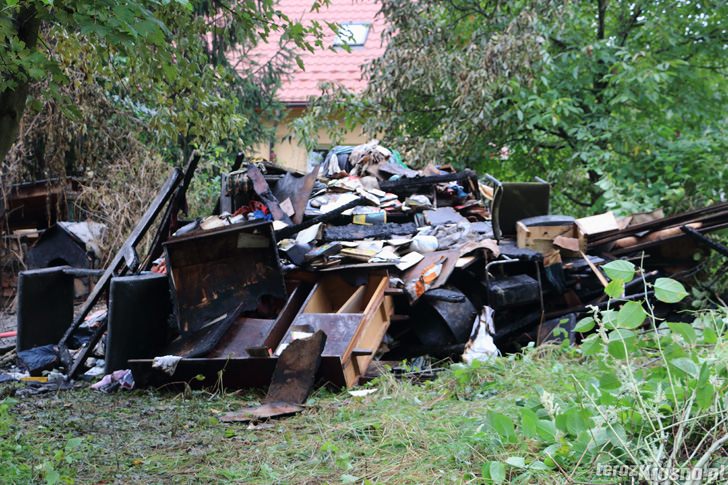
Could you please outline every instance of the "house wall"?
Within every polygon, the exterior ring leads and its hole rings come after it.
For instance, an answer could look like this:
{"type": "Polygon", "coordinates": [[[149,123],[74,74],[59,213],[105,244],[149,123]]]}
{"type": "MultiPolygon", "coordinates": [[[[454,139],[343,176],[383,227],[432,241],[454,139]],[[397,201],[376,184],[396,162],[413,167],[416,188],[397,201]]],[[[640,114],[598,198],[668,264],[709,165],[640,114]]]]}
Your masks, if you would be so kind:
{"type": "MultiPolygon", "coordinates": [[[[292,108],[287,116],[276,128],[275,140],[272,146],[268,144],[261,144],[255,147],[253,154],[254,157],[273,161],[281,166],[306,173],[308,154],[306,148],[295,141],[286,139],[291,133],[288,126],[291,121],[303,113],[303,108],[292,108]]],[[[370,141],[364,133],[358,128],[344,135],[340,145],[358,145],[370,141]]],[[[318,148],[326,149],[332,147],[331,140],[324,129],[320,129],[318,135],[318,148]]]]}

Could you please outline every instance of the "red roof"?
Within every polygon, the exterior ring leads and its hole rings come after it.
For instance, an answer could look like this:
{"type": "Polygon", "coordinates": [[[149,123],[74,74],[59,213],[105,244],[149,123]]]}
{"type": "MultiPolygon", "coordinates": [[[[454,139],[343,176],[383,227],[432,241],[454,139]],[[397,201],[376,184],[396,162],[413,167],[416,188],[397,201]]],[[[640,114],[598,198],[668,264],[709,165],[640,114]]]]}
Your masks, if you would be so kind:
{"type": "MultiPolygon", "coordinates": [[[[384,17],[378,14],[380,7],[378,0],[331,0],[328,7],[324,6],[317,12],[310,12],[312,0],[280,0],[277,7],[290,18],[300,20],[304,25],[309,21],[316,20],[320,22],[324,31],[324,44],[328,49],[318,49],[313,53],[305,52],[301,53],[304,70],[295,65],[292,74],[283,79],[281,88],[277,91],[277,98],[287,104],[305,104],[310,97],[321,95],[320,83],[329,82],[340,84],[355,92],[361,92],[366,86],[367,82],[362,77],[361,66],[385,52],[381,37],[385,27],[384,17]],[[335,37],[323,21],[341,24],[354,23],[369,23],[370,27],[365,43],[362,47],[352,47],[350,52],[340,49],[331,50],[335,37]]],[[[257,64],[264,64],[279,51],[280,34],[273,32],[267,43],[255,48],[252,53],[252,57],[257,64]]],[[[238,55],[232,52],[229,56],[230,63],[235,65],[238,55]]]]}

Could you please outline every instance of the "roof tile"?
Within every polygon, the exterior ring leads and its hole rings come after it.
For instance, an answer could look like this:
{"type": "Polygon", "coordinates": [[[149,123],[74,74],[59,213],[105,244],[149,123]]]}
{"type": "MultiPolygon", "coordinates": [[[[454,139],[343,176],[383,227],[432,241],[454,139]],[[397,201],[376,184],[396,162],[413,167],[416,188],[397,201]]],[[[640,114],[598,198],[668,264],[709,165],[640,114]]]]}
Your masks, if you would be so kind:
{"type": "MultiPolygon", "coordinates": [[[[353,22],[363,22],[372,23],[364,47],[351,47],[351,53],[338,49],[317,49],[314,53],[304,52],[300,54],[305,67],[303,71],[296,66],[292,73],[282,80],[282,85],[277,94],[278,99],[286,103],[295,104],[307,102],[310,97],[321,94],[320,83],[325,82],[338,83],[355,92],[360,92],[366,87],[367,81],[362,77],[361,66],[367,62],[381,55],[385,51],[381,36],[386,26],[383,16],[378,15],[380,7],[378,0],[331,0],[329,7],[322,7],[319,12],[310,12],[312,0],[280,0],[278,8],[291,19],[300,19],[304,24],[314,20],[321,21],[324,29],[324,43],[327,47],[332,46],[335,37],[322,21],[342,23],[353,22]]],[[[278,53],[281,34],[273,32],[270,36],[268,42],[257,47],[251,52],[251,60],[262,65],[278,53]]],[[[239,61],[238,53],[231,51],[227,56],[233,66],[239,61]]]]}

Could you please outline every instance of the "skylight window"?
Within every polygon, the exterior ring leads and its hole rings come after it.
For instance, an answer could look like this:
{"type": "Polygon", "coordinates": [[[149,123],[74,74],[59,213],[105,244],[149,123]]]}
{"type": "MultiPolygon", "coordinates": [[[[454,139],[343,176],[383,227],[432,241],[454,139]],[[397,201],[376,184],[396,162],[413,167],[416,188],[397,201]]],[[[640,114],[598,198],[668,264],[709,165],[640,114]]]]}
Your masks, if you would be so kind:
{"type": "Polygon", "coordinates": [[[370,27],[370,23],[347,23],[345,24],[340,24],[338,32],[334,41],[334,46],[363,47],[366,41],[370,27]]]}

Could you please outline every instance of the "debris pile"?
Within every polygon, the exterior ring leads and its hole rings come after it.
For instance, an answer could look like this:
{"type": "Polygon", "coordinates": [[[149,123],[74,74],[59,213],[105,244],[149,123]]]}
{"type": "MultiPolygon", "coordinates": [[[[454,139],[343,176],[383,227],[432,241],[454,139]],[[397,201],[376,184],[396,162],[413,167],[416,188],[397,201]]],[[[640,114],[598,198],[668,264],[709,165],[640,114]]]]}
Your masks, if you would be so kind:
{"type": "Polygon", "coordinates": [[[212,215],[192,221],[177,220],[199,159],[193,156],[184,171],[176,168],[74,318],[69,294],[75,269],[66,267],[21,272],[18,318],[18,352],[43,362],[26,368],[32,374],[61,367],[69,378],[108,374],[97,387],[109,388],[176,383],[238,387],[271,387],[263,406],[226,417],[234,421],[297,411],[315,384],[352,387],[381,367],[377,363],[429,356],[482,360],[518,350],[532,342],[579,341],[574,329],[578,316],[603,303],[603,288],[609,283],[599,266],[618,258],[638,260],[645,267],[638,284],[627,284],[621,302],[649,294],[642,282],[696,271],[695,251],[725,250],[703,234],[728,226],[728,203],[667,217],[658,212],[618,219],[610,212],[580,219],[550,213],[551,186],[546,182],[508,183],[470,171],[432,165],[416,171],[403,163],[398,153],[373,141],[362,146],[333,148],[323,163],[304,175],[267,163],[246,162],[241,155],[223,179],[219,201],[212,215]],[[152,247],[142,258],[135,248],[157,220],[152,247]]]}

